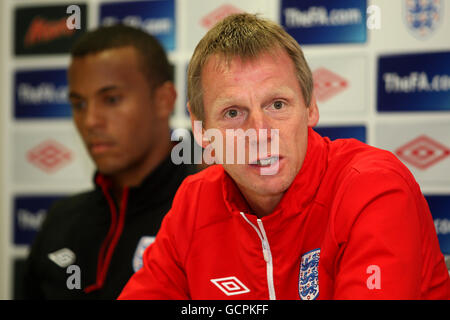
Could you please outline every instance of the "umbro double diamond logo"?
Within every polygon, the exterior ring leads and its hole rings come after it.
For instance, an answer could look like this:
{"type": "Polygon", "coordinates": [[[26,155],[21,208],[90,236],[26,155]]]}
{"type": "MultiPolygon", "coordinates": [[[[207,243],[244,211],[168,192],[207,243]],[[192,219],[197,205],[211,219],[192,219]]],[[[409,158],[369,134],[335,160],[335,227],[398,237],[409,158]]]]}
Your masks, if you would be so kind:
{"type": "Polygon", "coordinates": [[[63,248],[48,254],[48,258],[60,267],[65,268],[71,265],[75,262],[76,257],[74,252],[67,248],[63,248]]]}
{"type": "Polygon", "coordinates": [[[228,296],[237,295],[246,293],[251,291],[241,282],[241,281],[234,276],[229,277],[213,279],[209,280],[216,286],[224,293],[228,296]]]}

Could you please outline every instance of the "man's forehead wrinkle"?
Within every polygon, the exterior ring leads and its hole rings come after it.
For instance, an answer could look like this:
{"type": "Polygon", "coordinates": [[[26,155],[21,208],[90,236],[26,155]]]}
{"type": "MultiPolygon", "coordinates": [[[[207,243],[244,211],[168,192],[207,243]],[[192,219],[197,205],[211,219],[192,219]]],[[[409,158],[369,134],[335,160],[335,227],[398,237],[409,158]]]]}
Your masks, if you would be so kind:
{"type": "Polygon", "coordinates": [[[229,70],[232,64],[240,64],[241,66],[250,65],[257,62],[264,56],[270,55],[273,60],[278,60],[282,52],[286,53],[286,51],[278,46],[274,46],[273,48],[261,51],[254,55],[245,55],[226,53],[215,53],[210,55],[206,60],[205,65],[212,60],[214,61],[213,70],[216,72],[223,73],[229,70]]]}

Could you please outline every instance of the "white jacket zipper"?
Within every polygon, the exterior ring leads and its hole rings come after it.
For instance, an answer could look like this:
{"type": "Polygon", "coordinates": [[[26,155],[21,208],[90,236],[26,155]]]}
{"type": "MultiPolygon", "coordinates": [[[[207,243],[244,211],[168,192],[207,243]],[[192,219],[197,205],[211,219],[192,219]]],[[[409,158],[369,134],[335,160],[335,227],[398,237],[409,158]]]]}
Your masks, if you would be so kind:
{"type": "Polygon", "coordinates": [[[269,293],[269,300],[276,300],[276,298],[273,277],[273,263],[272,256],[268,240],[261,219],[257,219],[257,221],[259,228],[254,225],[254,224],[250,222],[243,212],[239,212],[248,224],[249,223],[254,229],[258,235],[262,243],[262,247],[264,259],[266,263],[267,276],[267,280],[269,293]]]}

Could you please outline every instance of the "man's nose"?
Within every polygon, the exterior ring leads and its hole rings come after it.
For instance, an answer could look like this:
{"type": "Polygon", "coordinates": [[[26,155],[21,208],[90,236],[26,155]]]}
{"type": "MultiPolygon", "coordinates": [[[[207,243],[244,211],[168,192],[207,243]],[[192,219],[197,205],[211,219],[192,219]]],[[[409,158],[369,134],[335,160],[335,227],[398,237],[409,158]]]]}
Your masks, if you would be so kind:
{"type": "Polygon", "coordinates": [[[86,127],[91,129],[103,126],[105,123],[105,117],[104,113],[99,106],[94,103],[90,103],[87,107],[84,121],[86,127]]]}
{"type": "Polygon", "coordinates": [[[261,108],[255,108],[250,114],[249,124],[248,129],[250,128],[255,130],[258,137],[267,137],[268,140],[270,140],[270,129],[272,128],[269,117],[265,113],[261,108]]]}

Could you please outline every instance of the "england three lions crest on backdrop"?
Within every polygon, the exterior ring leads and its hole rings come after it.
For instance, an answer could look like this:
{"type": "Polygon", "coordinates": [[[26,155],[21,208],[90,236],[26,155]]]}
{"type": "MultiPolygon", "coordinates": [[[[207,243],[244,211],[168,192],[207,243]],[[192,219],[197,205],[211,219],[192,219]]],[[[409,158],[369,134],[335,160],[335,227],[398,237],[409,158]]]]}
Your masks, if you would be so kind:
{"type": "Polygon", "coordinates": [[[404,20],[409,30],[417,37],[421,39],[425,38],[432,34],[437,28],[443,19],[443,0],[404,0],[404,20]]]}

